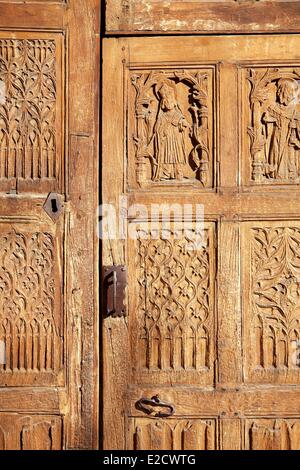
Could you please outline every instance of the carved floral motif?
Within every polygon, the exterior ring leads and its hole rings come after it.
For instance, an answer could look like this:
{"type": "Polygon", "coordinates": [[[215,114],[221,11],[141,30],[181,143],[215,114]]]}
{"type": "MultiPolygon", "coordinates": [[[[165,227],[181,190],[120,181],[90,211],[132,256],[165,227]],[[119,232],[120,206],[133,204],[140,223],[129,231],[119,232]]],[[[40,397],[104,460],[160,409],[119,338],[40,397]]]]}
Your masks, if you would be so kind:
{"type": "Polygon", "coordinates": [[[211,270],[212,270],[209,247],[211,242],[205,230],[205,245],[196,251],[187,249],[189,241],[187,238],[177,239],[139,239],[137,265],[140,266],[138,274],[139,290],[138,322],[139,328],[139,357],[141,368],[167,370],[197,370],[205,368],[210,369],[212,360],[211,345],[213,338],[211,270]]]}
{"type": "Polygon", "coordinates": [[[297,350],[300,337],[300,229],[295,227],[269,227],[265,228],[252,228],[252,288],[253,310],[252,326],[255,332],[253,361],[253,365],[266,369],[298,369],[300,365],[297,356],[297,350]]]}
{"type": "Polygon", "coordinates": [[[59,333],[54,317],[55,295],[54,270],[54,244],[53,237],[47,233],[34,233],[28,234],[12,231],[0,235],[0,340],[5,344],[5,364],[1,365],[2,372],[48,371],[57,369],[57,361],[59,357],[59,333]]]}
{"type": "Polygon", "coordinates": [[[0,39],[0,79],[4,84],[5,94],[4,99],[0,103],[0,178],[47,179],[56,178],[58,170],[56,164],[56,48],[55,40],[27,39],[0,39]]]}

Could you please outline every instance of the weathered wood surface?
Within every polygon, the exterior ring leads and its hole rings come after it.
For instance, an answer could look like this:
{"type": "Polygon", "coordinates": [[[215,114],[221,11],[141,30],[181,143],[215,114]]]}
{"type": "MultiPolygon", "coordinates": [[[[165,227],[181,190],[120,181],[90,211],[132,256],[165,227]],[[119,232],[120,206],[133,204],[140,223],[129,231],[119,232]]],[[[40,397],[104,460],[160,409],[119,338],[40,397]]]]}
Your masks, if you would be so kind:
{"type": "Polygon", "coordinates": [[[220,1],[214,0],[210,1],[192,0],[188,1],[180,0],[172,0],[168,1],[158,0],[106,0],[106,34],[128,34],[132,33],[141,35],[152,34],[179,34],[183,33],[190,34],[204,33],[253,32],[294,32],[299,31],[300,5],[297,0],[292,1],[276,0],[272,1],[256,0],[226,0],[220,1]]]}
{"type": "MultiPolygon", "coordinates": [[[[128,239],[106,240],[103,244],[103,264],[128,266],[128,288],[125,293],[128,315],[124,318],[103,318],[104,390],[104,446],[108,449],[299,449],[300,427],[299,399],[300,371],[299,363],[300,313],[300,210],[299,195],[300,173],[300,54],[300,40],[297,34],[106,38],[104,42],[103,165],[103,200],[119,208],[120,196],[128,197],[128,210],[125,214],[128,239]],[[175,211],[176,204],[204,204],[203,245],[189,245],[195,228],[184,234],[176,224],[183,221],[183,212],[175,211]],[[162,207],[173,204],[170,225],[164,224],[162,207]],[[152,234],[146,224],[151,220],[155,222],[152,234]],[[154,204],[161,205],[160,212],[151,212],[154,204]]],[[[196,216],[190,213],[188,221],[193,222],[196,216]]]]}
{"type": "Polygon", "coordinates": [[[99,2],[95,0],[35,2],[0,2],[0,68],[1,90],[0,117],[0,388],[0,449],[90,449],[98,447],[98,284],[98,255],[95,218],[98,203],[99,49],[99,2]]]}

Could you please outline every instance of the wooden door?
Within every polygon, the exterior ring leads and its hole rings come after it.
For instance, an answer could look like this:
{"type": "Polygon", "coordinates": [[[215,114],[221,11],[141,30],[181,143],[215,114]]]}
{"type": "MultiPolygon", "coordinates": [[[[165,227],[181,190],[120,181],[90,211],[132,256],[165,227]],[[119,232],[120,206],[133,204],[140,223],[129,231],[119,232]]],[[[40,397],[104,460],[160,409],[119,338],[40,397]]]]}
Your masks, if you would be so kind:
{"type": "Polygon", "coordinates": [[[125,449],[300,449],[299,349],[300,295],[300,215],[299,194],[300,170],[300,38],[298,34],[260,35],[245,35],[232,36],[107,38],[104,44],[104,95],[103,200],[118,209],[125,218],[127,232],[104,240],[104,264],[127,266],[126,316],[104,318],[104,358],[105,448],[125,449]],[[195,204],[204,206],[203,244],[190,249],[193,224],[189,235],[178,230],[185,214],[179,209],[192,204],[188,222],[195,221],[195,204]],[[172,206],[172,222],[166,225],[161,212],[150,212],[155,204],[172,206]],[[151,232],[148,223],[155,222],[155,229],[151,232]]]}
{"type": "Polygon", "coordinates": [[[0,450],[57,450],[69,448],[92,448],[97,446],[97,398],[94,378],[97,374],[94,341],[96,326],[94,314],[95,245],[93,223],[96,206],[97,151],[97,51],[98,1],[36,1],[16,2],[9,0],[0,3],[0,450]]]}

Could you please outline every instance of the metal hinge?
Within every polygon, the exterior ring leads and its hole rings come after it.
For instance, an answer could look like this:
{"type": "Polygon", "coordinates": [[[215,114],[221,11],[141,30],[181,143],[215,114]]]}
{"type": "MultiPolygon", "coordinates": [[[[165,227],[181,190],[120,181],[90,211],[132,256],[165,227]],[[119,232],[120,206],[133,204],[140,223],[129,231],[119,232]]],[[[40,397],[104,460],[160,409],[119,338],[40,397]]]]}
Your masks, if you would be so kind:
{"type": "Polygon", "coordinates": [[[106,317],[110,316],[115,317],[126,317],[126,311],[125,300],[126,296],[127,276],[127,271],[126,266],[105,266],[103,269],[103,294],[104,310],[106,317]]]}

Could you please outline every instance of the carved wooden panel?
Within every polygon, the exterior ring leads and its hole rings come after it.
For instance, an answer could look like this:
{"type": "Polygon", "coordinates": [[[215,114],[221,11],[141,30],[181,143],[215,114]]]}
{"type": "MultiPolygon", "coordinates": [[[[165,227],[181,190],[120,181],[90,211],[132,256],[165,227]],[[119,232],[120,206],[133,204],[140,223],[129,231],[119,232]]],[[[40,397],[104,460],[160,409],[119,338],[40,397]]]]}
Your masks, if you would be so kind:
{"type": "Polygon", "coordinates": [[[9,33],[0,33],[0,83],[2,83],[2,98],[0,102],[0,191],[16,190],[20,192],[25,191],[48,192],[52,190],[60,190],[63,178],[63,167],[62,163],[63,147],[63,123],[62,44],[61,35],[57,34],[18,33],[13,36],[9,33]]]}
{"type": "MultiPolygon", "coordinates": [[[[209,421],[209,417],[218,416],[218,444],[223,448],[298,448],[300,363],[300,264],[299,131],[300,38],[297,34],[243,35],[232,36],[140,37],[113,38],[105,41],[105,56],[110,68],[105,73],[104,85],[109,92],[105,102],[104,146],[106,159],[104,185],[108,201],[117,201],[127,189],[121,182],[129,181],[128,208],[139,204],[137,217],[129,210],[123,225],[129,228],[128,239],[107,241],[105,259],[111,264],[128,264],[127,318],[105,318],[104,333],[110,364],[105,366],[106,392],[109,403],[106,408],[107,447],[146,449],[183,449],[182,433],[194,420],[209,421]],[[209,154],[208,161],[218,163],[218,178],[206,187],[200,174],[184,163],[184,151],[193,156],[193,138],[184,126],[189,123],[192,132],[196,132],[189,114],[196,106],[185,73],[195,77],[207,73],[207,89],[213,100],[207,99],[208,116],[212,113],[213,126],[199,127],[200,136],[207,136],[210,150],[211,134],[216,155],[209,154]],[[189,238],[184,234],[179,235],[157,216],[152,236],[143,230],[144,221],[148,221],[154,205],[182,206],[188,202],[204,203],[206,244],[198,249],[188,250],[189,238]],[[177,410],[170,418],[158,419],[158,410],[173,410],[177,410]],[[133,225],[142,227],[136,241],[131,238],[133,225]],[[177,155],[171,162],[162,156],[177,155]],[[128,428],[124,416],[132,417],[128,428]],[[124,103],[124,113],[120,113],[120,103],[124,103]]],[[[191,443],[194,449],[206,447],[197,440],[191,443]]],[[[202,85],[198,90],[202,100],[205,93],[202,85]]]]}
{"type": "Polygon", "coordinates": [[[243,155],[245,171],[248,180],[245,184],[258,185],[269,185],[300,184],[300,178],[300,94],[300,67],[282,67],[250,67],[244,70],[244,83],[246,87],[244,101],[246,105],[245,114],[248,120],[244,124],[244,135],[248,129],[248,138],[244,138],[244,150],[243,155]]]}
{"type": "Polygon", "coordinates": [[[62,421],[60,417],[43,415],[38,416],[30,415],[0,413],[0,450],[62,450],[62,421]]]}
{"type": "Polygon", "coordinates": [[[214,450],[216,447],[216,423],[214,419],[178,419],[162,420],[143,418],[133,418],[130,424],[130,449],[137,450],[214,450]]]}
{"type": "Polygon", "coordinates": [[[0,367],[0,385],[41,385],[61,382],[62,352],[63,314],[60,281],[63,273],[62,268],[61,238],[52,227],[41,226],[36,221],[29,225],[0,223],[0,340],[3,351],[0,367]]]}
{"type": "Polygon", "coordinates": [[[211,188],[214,184],[214,95],[214,67],[209,67],[194,69],[167,69],[137,70],[131,69],[130,76],[129,97],[129,181],[131,186],[157,188],[172,184],[174,188],[184,185],[195,185],[199,189],[211,188]]]}
{"type": "Polygon", "coordinates": [[[246,420],[245,429],[245,441],[246,449],[253,450],[300,450],[300,420],[292,418],[287,419],[283,418],[273,419],[250,419],[246,420]]]}
{"type": "Polygon", "coordinates": [[[250,249],[248,260],[245,260],[244,282],[246,295],[245,300],[245,350],[248,380],[256,382],[300,383],[300,363],[299,359],[300,337],[300,222],[261,222],[248,226],[247,236],[249,237],[250,249]]]}
{"type": "Polygon", "coordinates": [[[163,232],[166,238],[151,239],[141,231],[134,248],[136,251],[134,267],[132,264],[132,285],[135,289],[133,296],[136,304],[136,322],[133,326],[134,337],[132,342],[134,375],[142,381],[195,383],[212,384],[214,378],[215,338],[214,300],[215,258],[214,233],[214,224],[207,224],[204,234],[204,246],[194,247],[188,236],[176,237],[172,229],[163,232]]]}

